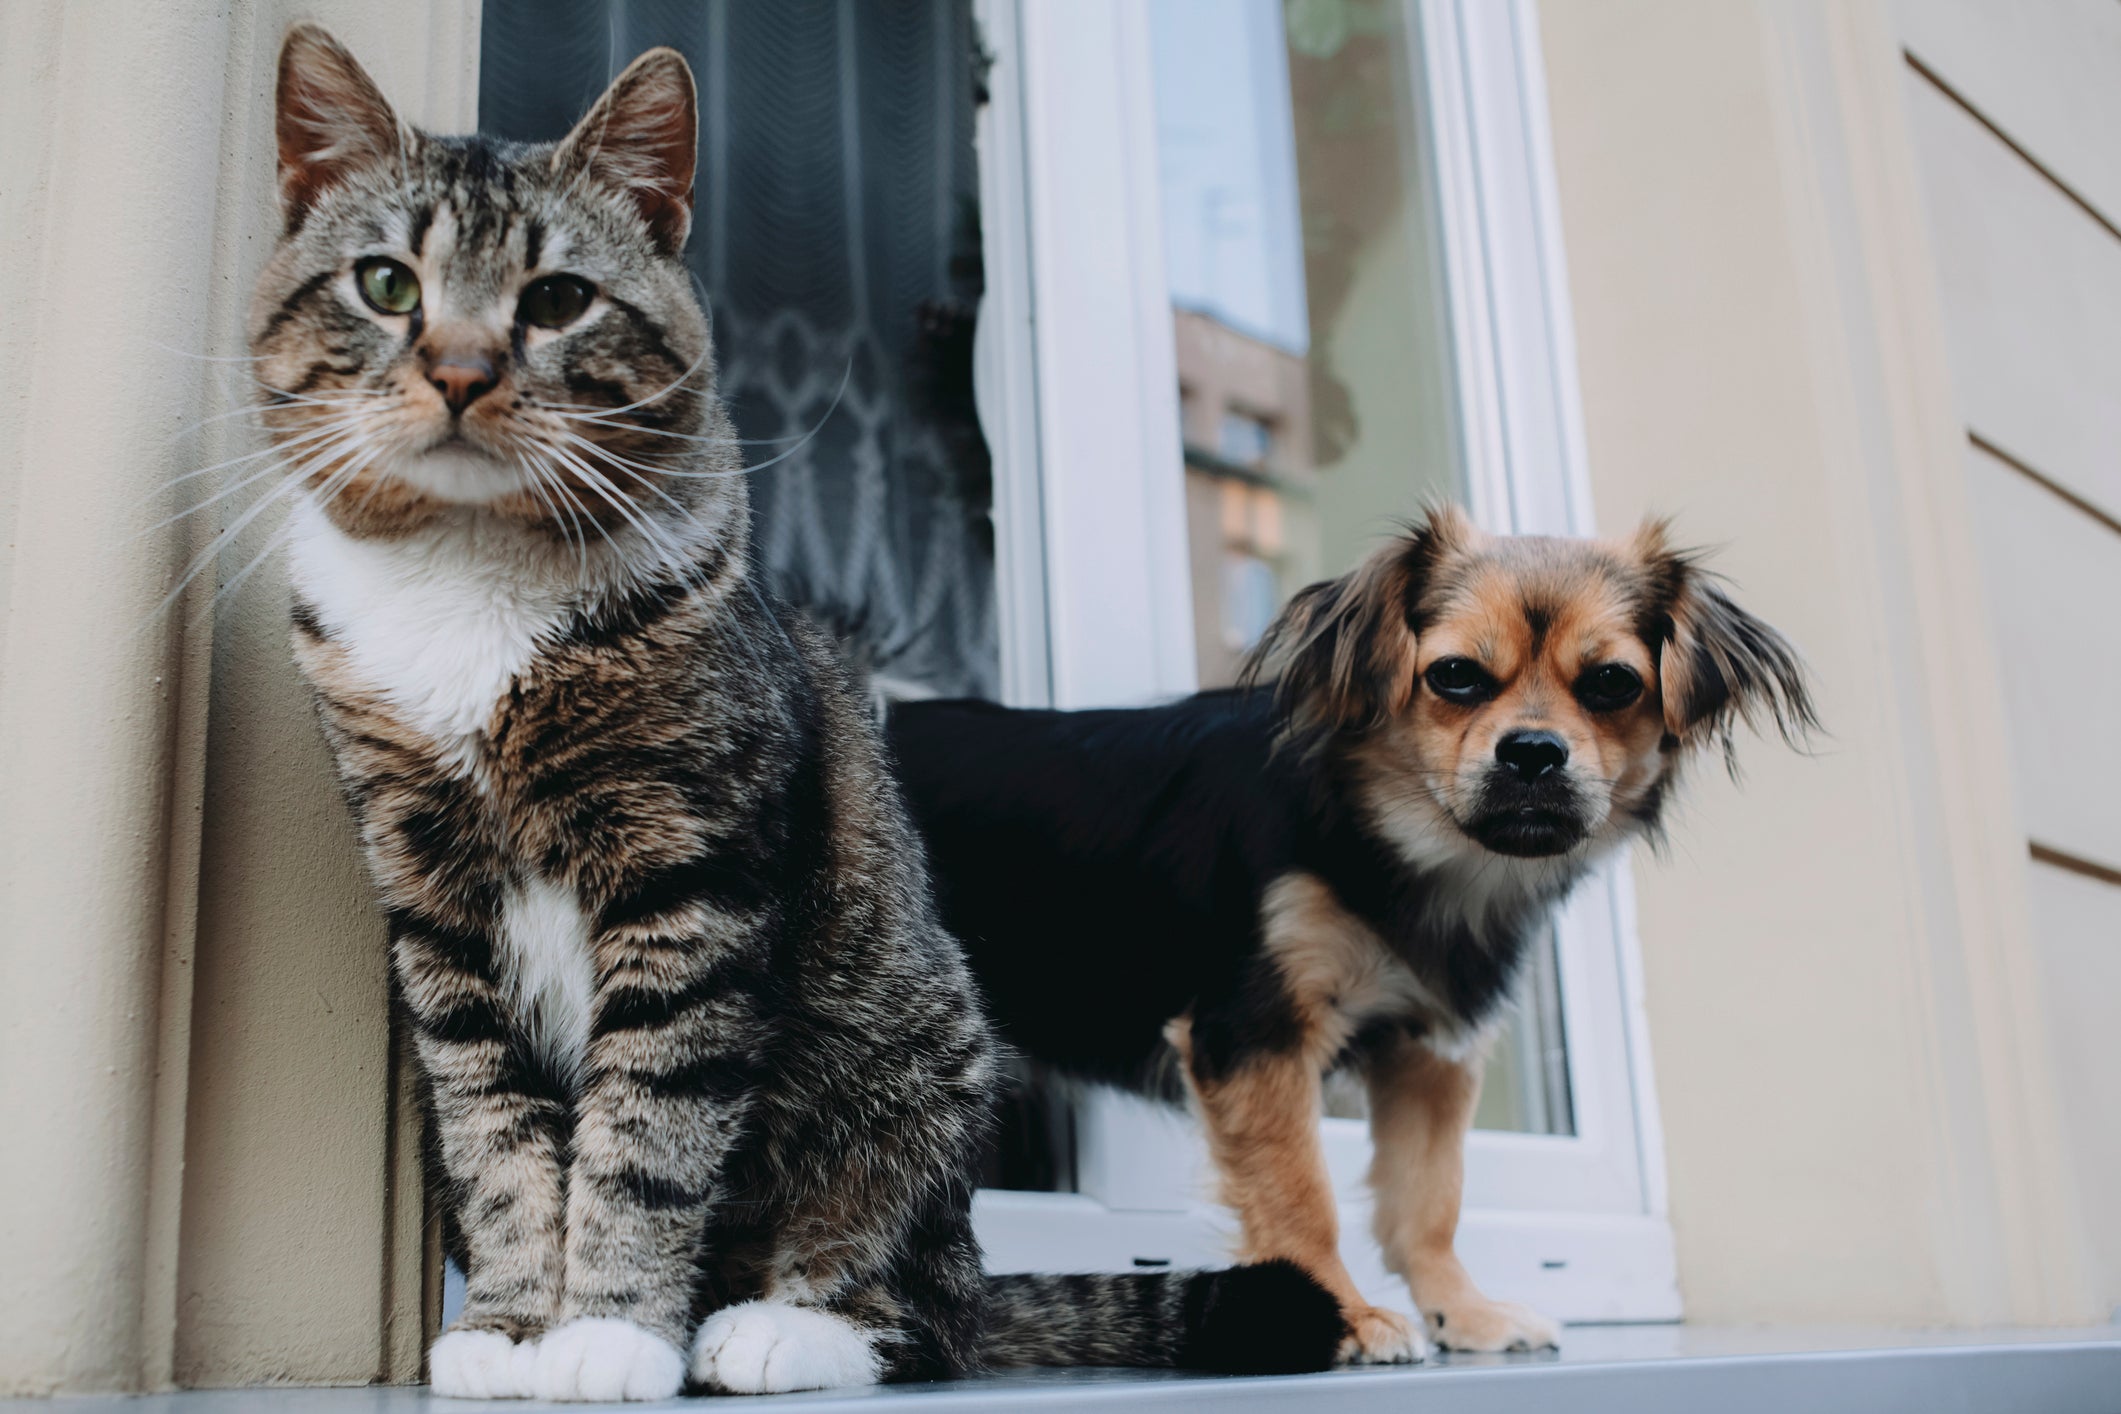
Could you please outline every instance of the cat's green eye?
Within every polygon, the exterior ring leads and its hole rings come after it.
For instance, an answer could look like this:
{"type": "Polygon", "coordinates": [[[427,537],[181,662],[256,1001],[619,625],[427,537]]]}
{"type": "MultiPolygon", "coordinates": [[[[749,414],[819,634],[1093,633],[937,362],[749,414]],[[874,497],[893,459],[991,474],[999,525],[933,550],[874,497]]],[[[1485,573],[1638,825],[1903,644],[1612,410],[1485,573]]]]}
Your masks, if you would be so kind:
{"type": "Polygon", "coordinates": [[[357,285],[365,301],[379,312],[394,315],[405,315],[417,310],[422,299],[418,279],[406,265],[388,258],[376,257],[360,261],[355,268],[357,285]]]}
{"type": "Polygon", "coordinates": [[[542,277],[525,287],[519,299],[518,319],[525,324],[551,329],[564,327],[580,317],[594,298],[595,290],[589,283],[575,276],[562,274],[542,277]]]}

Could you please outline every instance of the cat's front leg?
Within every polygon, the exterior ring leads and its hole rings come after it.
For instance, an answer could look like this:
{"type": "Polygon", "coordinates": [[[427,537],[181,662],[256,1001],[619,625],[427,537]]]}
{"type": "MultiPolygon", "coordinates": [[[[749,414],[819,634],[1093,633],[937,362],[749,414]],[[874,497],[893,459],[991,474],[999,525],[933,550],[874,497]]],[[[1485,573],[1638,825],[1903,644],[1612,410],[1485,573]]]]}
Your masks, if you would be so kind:
{"type": "Polygon", "coordinates": [[[660,1399],[678,1393],[685,1376],[684,1346],[690,1327],[704,1232],[724,1164],[749,1107],[755,1053],[756,1006],[728,952],[648,943],[655,956],[638,959],[625,941],[606,939],[600,947],[600,983],[582,1087],[576,1103],[572,1162],[568,1171],[564,1293],[560,1321],[538,1344],[534,1396],[554,1400],[660,1399]]]}
{"type": "MultiPolygon", "coordinates": [[[[753,1140],[770,1152],[802,1154],[807,1181],[790,1186],[760,1298],[728,1306],[708,1316],[692,1345],[691,1374],[697,1385],[725,1393],[774,1393],[959,1376],[976,1365],[988,1295],[968,1212],[996,1064],[994,1043],[964,980],[947,969],[910,988],[865,1057],[853,1050],[854,1036],[846,1033],[830,1095],[760,1111],[753,1140]]],[[[955,946],[938,938],[938,955],[955,946]]]]}
{"type": "Polygon", "coordinates": [[[537,1073],[526,1047],[516,1044],[507,1006],[487,963],[491,949],[475,940],[400,917],[392,952],[430,1092],[441,1163],[449,1185],[451,1204],[467,1250],[467,1290],[463,1313],[429,1350],[430,1383],[438,1394],[470,1398],[529,1398],[538,1336],[559,1316],[563,1286],[565,1108],[549,1080],[537,1073]]]}

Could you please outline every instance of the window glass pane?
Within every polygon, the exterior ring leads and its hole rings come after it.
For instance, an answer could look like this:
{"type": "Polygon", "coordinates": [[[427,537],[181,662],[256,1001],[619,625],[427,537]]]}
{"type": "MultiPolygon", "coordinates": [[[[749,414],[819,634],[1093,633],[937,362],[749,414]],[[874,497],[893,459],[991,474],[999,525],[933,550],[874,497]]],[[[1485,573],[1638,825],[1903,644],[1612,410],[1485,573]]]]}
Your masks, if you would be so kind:
{"type": "MultiPolygon", "coordinates": [[[[523,141],[558,138],[633,55],[660,43],[684,52],[700,84],[701,124],[696,220],[687,255],[712,319],[722,393],[748,446],[756,548],[778,591],[828,620],[866,654],[876,683],[890,695],[999,695],[990,459],[973,404],[973,335],[984,284],[973,122],[985,96],[985,59],[968,0],[608,0],[487,0],[482,38],[481,127],[523,141]]],[[[984,1177],[989,1186],[1045,1189],[1073,1187],[1071,1114],[1049,1086],[1028,1075],[1012,1091],[984,1177]]]]}
{"type": "Polygon", "coordinates": [[[972,339],[983,280],[973,125],[985,75],[968,1],[701,0],[487,0],[482,41],[481,124],[492,133],[533,140],[559,137],[625,62],[662,43],[684,52],[699,80],[702,125],[695,228],[688,254],[713,320],[721,388],[750,454],[755,546],[777,589],[833,622],[862,645],[886,690],[994,696],[998,682],[990,463],[972,403],[972,339]]]}
{"type": "Polygon", "coordinates": [[[1300,585],[1347,568],[1425,500],[1453,495],[1458,484],[1442,311],[1403,4],[1377,0],[1153,0],[1152,35],[1164,230],[1182,403],[1199,672],[1203,685],[1228,684],[1265,621],[1249,602],[1270,575],[1277,603],[1300,585]],[[1225,573],[1231,556],[1262,567],[1259,576],[1225,573]]]}
{"type": "Polygon", "coordinates": [[[1564,1043],[1555,936],[1551,927],[1534,948],[1519,990],[1519,1009],[1490,1052],[1475,1124],[1477,1128],[1559,1135],[1575,1133],[1567,1055],[1564,1043]]]}
{"type": "MultiPolygon", "coordinates": [[[[1430,500],[1463,498],[1437,237],[1428,183],[1412,8],[1396,0],[1152,0],[1151,23],[1164,234],[1183,422],[1186,504],[1199,678],[1204,686],[1228,685],[1276,610],[1302,585],[1346,571],[1430,500]]],[[[1552,939],[1527,970],[1522,1007],[1492,1052],[1479,1121],[1484,1127],[1548,1133],[1573,1132],[1552,939]]],[[[1339,1115],[1362,1113],[1360,1086],[1334,1085],[1328,1108],[1339,1115]]]]}

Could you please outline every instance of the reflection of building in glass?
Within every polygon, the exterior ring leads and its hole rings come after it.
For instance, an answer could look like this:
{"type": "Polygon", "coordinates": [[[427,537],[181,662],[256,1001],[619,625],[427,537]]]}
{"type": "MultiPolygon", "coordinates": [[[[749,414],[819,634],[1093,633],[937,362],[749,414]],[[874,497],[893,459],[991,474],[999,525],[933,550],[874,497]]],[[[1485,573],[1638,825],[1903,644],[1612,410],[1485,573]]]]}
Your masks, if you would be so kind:
{"type": "MultiPolygon", "coordinates": [[[[1450,348],[1409,16],[1401,0],[1157,0],[1150,6],[1164,236],[1182,404],[1186,500],[1198,678],[1204,687],[1227,684],[1280,605],[1302,585],[1349,570],[1430,500],[1460,495],[1450,348]]],[[[1478,1116],[1480,1127],[1565,1134],[1574,1128],[1553,949],[1543,949],[1526,982],[1526,1008],[1495,1048],[1478,1116]]],[[[1331,1114],[1361,1115],[1360,1091],[1329,1093],[1331,1114]]]]}
{"type": "Polygon", "coordinates": [[[1203,685],[1226,683],[1281,601],[1303,584],[1349,569],[1428,499],[1450,497],[1458,486],[1448,354],[1404,9],[1389,0],[1336,0],[1332,6],[1286,6],[1279,0],[1157,0],[1151,9],[1165,246],[1182,384],[1198,674],[1203,685]]]}
{"type": "Polygon", "coordinates": [[[1243,653],[1255,643],[1292,585],[1286,582],[1290,498],[1306,496],[1312,479],[1309,378],[1304,356],[1229,326],[1210,314],[1180,308],[1173,317],[1181,394],[1189,542],[1199,675],[1204,687],[1230,683],[1243,653]]]}

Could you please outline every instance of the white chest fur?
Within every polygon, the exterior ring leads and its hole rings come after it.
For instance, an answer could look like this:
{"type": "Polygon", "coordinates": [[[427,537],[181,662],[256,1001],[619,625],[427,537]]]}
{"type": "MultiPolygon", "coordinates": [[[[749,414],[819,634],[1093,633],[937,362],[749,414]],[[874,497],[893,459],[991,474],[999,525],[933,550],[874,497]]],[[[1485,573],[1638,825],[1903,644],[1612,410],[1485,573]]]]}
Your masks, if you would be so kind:
{"type": "MultiPolygon", "coordinates": [[[[582,596],[577,562],[505,525],[467,514],[420,535],[385,541],[355,539],[305,507],[290,543],[291,573],[298,593],[346,656],[361,686],[383,698],[401,721],[431,739],[444,767],[469,772],[479,741],[515,680],[530,670],[539,651],[557,636],[582,596]]],[[[594,987],[587,921],[573,892],[540,877],[507,887],[498,920],[500,979],[518,1019],[542,1055],[566,1078],[577,1074],[586,1044],[594,987]]]]}
{"type": "Polygon", "coordinates": [[[1420,1020],[1429,1047],[1445,1055],[1460,1055],[1477,1042],[1479,1033],[1405,963],[1364,920],[1346,908],[1325,881],[1299,870],[1278,877],[1264,896],[1262,920],[1265,946],[1280,968],[1312,1047],[1322,1062],[1337,1054],[1368,1021],[1387,1018],[1420,1020]]]}
{"type": "Polygon", "coordinates": [[[536,878],[506,891],[502,901],[500,961],[503,981],[518,1019],[538,1051],[563,1078],[577,1078],[587,1045],[595,985],[586,918],[574,893],[548,880],[536,878]]]}
{"type": "Polygon", "coordinates": [[[581,591],[569,565],[521,532],[481,516],[458,516],[419,534],[388,540],[357,539],[344,534],[320,512],[304,507],[289,548],[294,586],[332,638],[343,647],[362,684],[386,699],[407,724],[433,739],[446,754],[456,754],[486,727],[514,679],[528,669],[540,647],[559,633],[581,591]]]}

